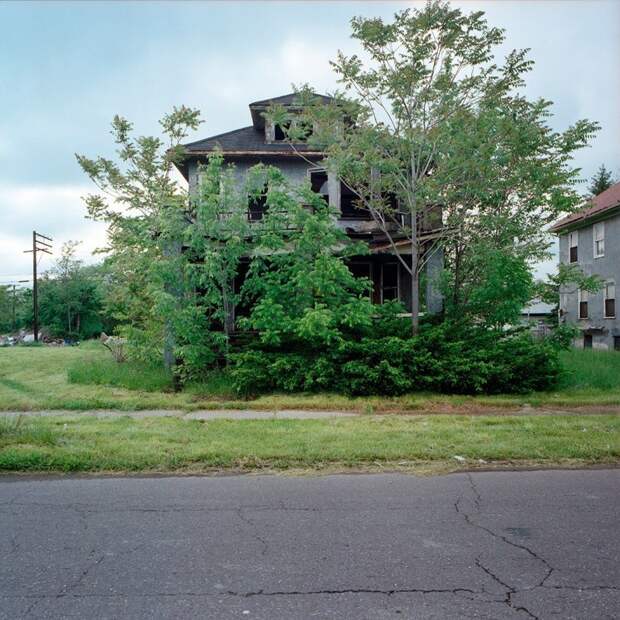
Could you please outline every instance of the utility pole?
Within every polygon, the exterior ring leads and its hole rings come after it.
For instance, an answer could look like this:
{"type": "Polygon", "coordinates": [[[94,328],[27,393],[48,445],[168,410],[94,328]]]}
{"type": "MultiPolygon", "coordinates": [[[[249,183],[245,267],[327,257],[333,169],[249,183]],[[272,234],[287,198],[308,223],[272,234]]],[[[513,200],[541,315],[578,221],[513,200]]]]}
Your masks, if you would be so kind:
{"type": "Polygon", "coordinates": [[[48,237],[33,231],[32,236],[32,250],[24,251],[26,253],[32,252],[33,256],[33,328],[34,340],[38,341],[39,332],[38,309],[38,295],[37,272],[37,252],[44,252],[51,255],[52,246],[51,245],[52,239],[48,237]],[[43,241],[40,239],[44,239],[50,242],[43,241]]]}

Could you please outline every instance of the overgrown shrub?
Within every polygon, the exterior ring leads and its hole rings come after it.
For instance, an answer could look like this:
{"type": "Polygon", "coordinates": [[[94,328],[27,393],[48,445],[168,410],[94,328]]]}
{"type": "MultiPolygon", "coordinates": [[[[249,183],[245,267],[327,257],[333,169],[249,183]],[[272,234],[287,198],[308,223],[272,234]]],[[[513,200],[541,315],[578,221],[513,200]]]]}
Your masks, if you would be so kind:
{"type": "Polygon", "coordinates": [[[479,327],[444,323],[437,325],[424,325],[416,337],[378,336],[366,335],[358,339],[345,340],[332,347],[317,349],[286,348],[256,349],[233,355],[232,377],[235,389],[245,395],[275,390],[289,392],[331,391],[353,395],[395,395],[416,391],[471,394],[483,393],[487,394],[525,392],[550,388],[557,382],[561,370],[557,348],[549,342],[536,340],[524,332],[500,332],[479,327]]]}

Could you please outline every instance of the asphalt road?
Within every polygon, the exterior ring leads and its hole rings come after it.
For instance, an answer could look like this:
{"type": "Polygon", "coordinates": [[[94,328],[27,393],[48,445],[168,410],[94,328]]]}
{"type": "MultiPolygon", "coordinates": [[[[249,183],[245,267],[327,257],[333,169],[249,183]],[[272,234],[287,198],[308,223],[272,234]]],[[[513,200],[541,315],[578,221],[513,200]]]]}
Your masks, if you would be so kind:
{"type": "Polygon", "coordinates": [[[270,476],[165,478],[0,479],[0,618],[144,618],[355,619],[539,618],[595,620],[620,617],[620,470],[460,474],[425,478],[401,475],[357,475],[301,478],[270,476]]]}

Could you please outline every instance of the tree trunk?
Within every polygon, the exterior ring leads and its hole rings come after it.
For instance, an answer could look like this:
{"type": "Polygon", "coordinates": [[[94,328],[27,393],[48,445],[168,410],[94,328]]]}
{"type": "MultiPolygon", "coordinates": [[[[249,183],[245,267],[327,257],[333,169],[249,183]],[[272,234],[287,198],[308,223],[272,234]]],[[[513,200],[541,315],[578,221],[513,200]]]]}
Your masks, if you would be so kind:
{"type": "Polygon", "coordinates": [[[222,298],[224,314],[224,320],[223,324],[225,337],[225,363],[228,367],[229,357],[230,337],[232,332],[234,331],[234,318],[233,309],[228,292],[228,287],[226,282],[222,288],[222,298]]]}
{"type": "Polygon", "coordinates": [[[413,206],[410,211],[411,215],[411,318],[412,334],[414,335],[418,332],[419,324],[420,301],[419,280],[419,274],[418,270],[419,262],[419,253],[418,226],[416,209],[413,206]]]}
{"type": "MultiPolygon", "coordinates": [[[[172,373],[176,380],[177,375],[176,368],[176,360],[175,355],[176,341],[173,322],[171,317],[167,317],[164,324],[163,362],[165,370],[172,373]]],[[[162,249],[163,256],[169,259],[174,259],[180,255],[182,250],[182,245],[180,241],[167,241],[162,249]]],[[[178,279],[174,282],[166,282],[165,287],[166,291],[179,299],[182,294],[182,280],[181,273],[178,273],[178,279]]]]}

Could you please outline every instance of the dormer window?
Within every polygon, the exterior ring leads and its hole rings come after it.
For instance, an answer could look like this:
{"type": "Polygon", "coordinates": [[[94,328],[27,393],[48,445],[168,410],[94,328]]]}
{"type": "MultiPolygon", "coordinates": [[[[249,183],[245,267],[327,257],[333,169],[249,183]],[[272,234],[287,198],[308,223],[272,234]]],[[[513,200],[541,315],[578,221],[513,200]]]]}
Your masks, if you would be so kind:
{"type": "Polygon", "coordinates": [[[276,124],[274,128],[274,141],[284,141],[287,137],[287,133],[291,126],[291,122],[289,121],[282,124],[276,124]]]}

